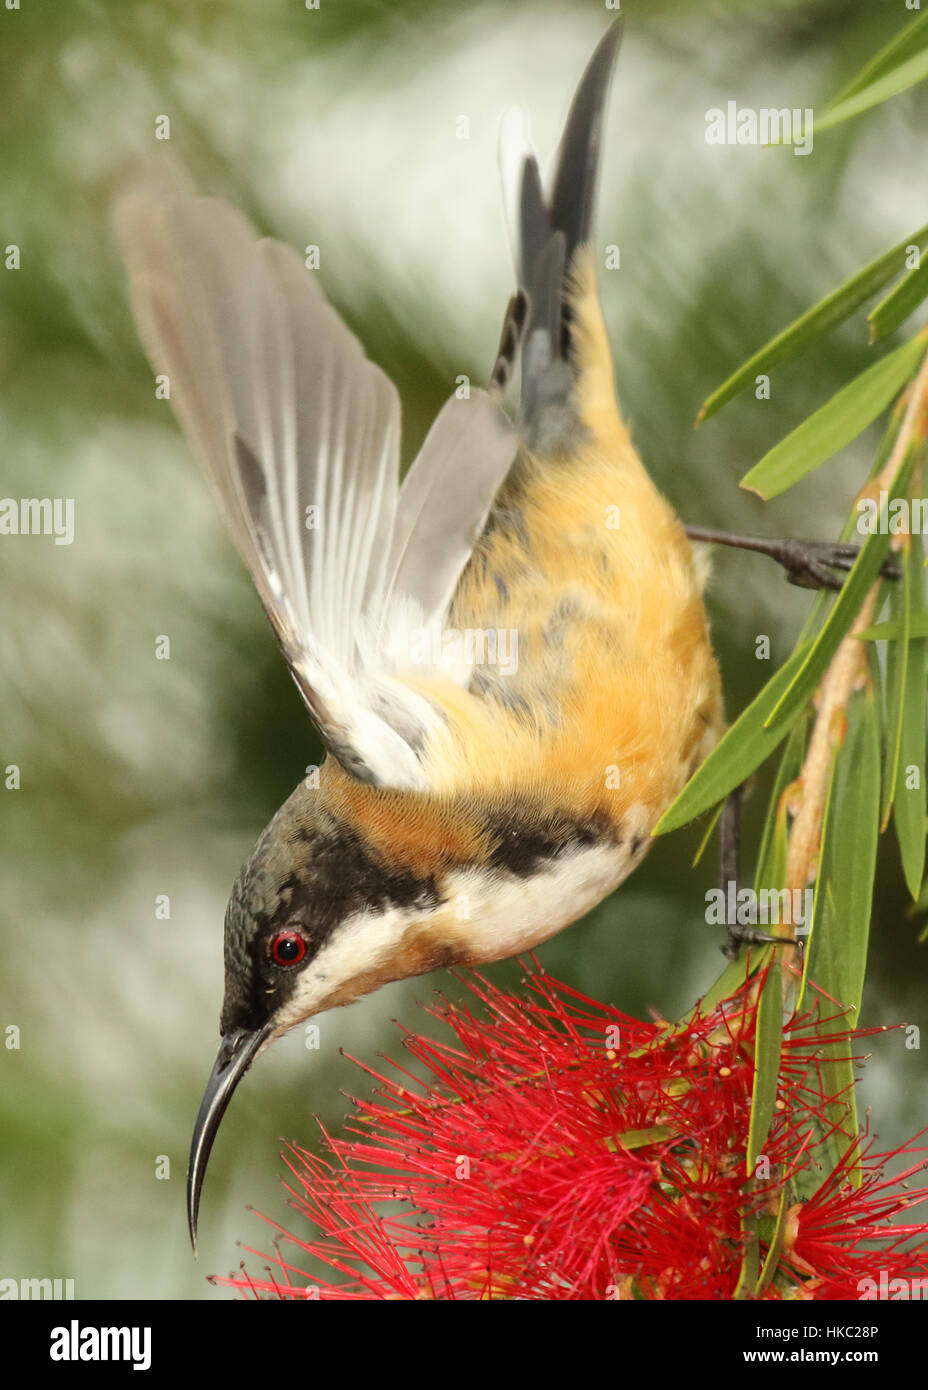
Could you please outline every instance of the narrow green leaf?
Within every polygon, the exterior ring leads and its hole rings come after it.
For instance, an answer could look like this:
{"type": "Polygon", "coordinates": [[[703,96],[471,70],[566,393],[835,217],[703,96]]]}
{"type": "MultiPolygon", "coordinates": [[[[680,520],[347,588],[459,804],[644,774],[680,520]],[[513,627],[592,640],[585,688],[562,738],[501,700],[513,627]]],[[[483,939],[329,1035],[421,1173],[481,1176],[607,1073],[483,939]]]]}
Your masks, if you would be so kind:
{"type": "MultiPolygon", "coordinates": [[[[832,598],[831,592],[823,590],[816,593],[793,653],[728,731],[661,819],[653,834],[663,834],[677,828],[723,799],[775,750],[788,728],[766,729],[767,716],[789,684],[823,628],[832,598]]],[[[871,469],[870,480],[881,472],[892,450],[904,413],[902,403],[897,403],[871,469]]],[[[857,533],[859,513],[855,506],[842,528],[840,538],[844,543],[857,533]]],[[[905,464],[897,476],[896,491],[901,490],[909,475],[905,464]]]]}
{"type": "MultiPolygon", "coordinates": [[[[758,1160],[764,1152],[777,1100],[783,1031],[782,981],[779,960],[772,956],[757,1008],[753,1086],[745,1171],[749,1180],[755,1178],[758,1160]]],[[[739,1278],[732,1298],[739,1299],[752,1297],[764,1274],[761,1267],[757,1212],[747,1209],[742,1219],[743,1255],[739,1278]]]]}
{"type": "Polygon", "coordinates": [[[801,668],[811,644],[806,643],[792,654],[728,730],[662,817],[652,834],[665,834],[680,827],[723,799],[746,779],[775,749],[789,731],[789,724],[783,723],[774,730],[766,727],[768,716],[801,668]]]}
{"type": "MultiPolygon", "coordinates": [[[[921,887],[917,900],[906,909],[906,917],[919,917],[928,910],[928,878],[921,887]]],[[[922,945],[928,938],[928,922],[916,940],[922,945]]]]}
{"type": "Polygon", "coordinates": [[[709,821],[692,862],[691,867],[697,866],[702,858],[722,814],[723,806],[720,804],[709,821]]]}
{"type": "Polygon", "coordinates": [[[845,1008],[853,1010],[847,1025],[856,1028],[863,987],[879,832],[880,734],[874,688],[869,686],[850,697],[846,737],[837,754],[826,807],[821,841],[819,873],[813,903],[813,915],[804,973],[845,1008]],[[822,886],[827,886],[831,896],[821,893],[822,886]]]}
{"type": "Polygon", "coordinates": [[[906,23],[890,41],[872,57],[847,85],[832,98],[828,106],[833,108],[897,67],[903,61],[926,46],[928,42],[928,10],[913,21],[906,23]]]}
{"type": "Polygon", "coordinates": [[[917,899],[925,869],[926,847],[926,746],[926,642],[924,638],[911,638],[915,618],[927,619],[920,536],[912,535],[905,560],[904,585],[906,590],[905,615],[909,632],[904,682],[901,691],[893,815],[906,884],[913,899],[917,899]]]}
{"type": "Polygon", "coordinates": [[[822,115],[814,120],[813,130],[815,134],[834,127],[900,94],[928,77],[928,50],[923,49],[882,75],[841,102],[829,106],[822,115]]]}
{"type": "Polygon", "coordinates": [[[871,341],[877,341],[895,330],[928,296],[928,260],[912,269],[868,315],[871,341]]]}
{"type": "Polygon", "coordinates": [[[916,337],[869,367],[839,391],[766,454],[741,480],[740,487],[757,492],[765,501],[779,495],[836,454],[872,423],[909,381],[925,352],[925,339],[916,337]]]}
{"type": "MultiPolygon", "coordinates": [[[[782,721],[788,726],[813,692],[832,657],[853,623],[868,590],[875,581],[889,550],[891,536],[888,530],[881,526],[866,536],[854,565],[838,594],[837,599],[818,635],[807,649],[803,662],[768,717],[766,726],[772,729],[782,721]]],[[[917,452],[909,449],[891,488],[887,490],[890,508],[895,498],[906,495],[917,452]]]]}
{"type": "MultiPolygon", "coordinates": [[[[820,1012],[831,1019],[838,1010],[847,1010],[843,1026],[857,1028],[865,974],[879,831],[880,737],[873,691],[869,688],[853,695],[849,704],[847,737],[836,758],[823,827],[819,872],[814,899],[812,930],[805,963],[803,984],[811,980],[827,997],[820,998],[820,1012]]],[[[832,1171],[857,1131],[854,1072],[846,1044],[825,1043],[822,1052],[822,1082],[826,1095],[835,1097],[826,1109],[827,1120],[841,1128],[826,1140],[826,1171],[832,1171]]],[[[823,1032],[833,1032],[838,1025],[834,1021],[822,1024],[823,1032]]]]}
{"type": "Polygon", "coordinates": [[[644,1130],[626,1131],[619,1134],[611,1141],[607,1141],[607,1148],[613,1152],[619,1149],[632,1150],[663,1142],[673,1137],[673,1130],[665,1126],[657,1125],[644,1130]]]}
{"type": "Polygon", "coordinates": [[[776,1271],[783,1248],[786,1230],[786,1221],[791,1201],[791,1194],[787,1183],[781,1192],[776,1219],[767,1254],[758,1280],[754,1290],[754,1298],[758,1299],[769,1285],[776,1271]]]}
{"type": "Polygon", "coordinates": [[[742,1216],[741,1226],[742,1238],[741,1242],[743,1254],[739,1277],[732,1295],[732,1301],[742,1301],[750,1298],[760,1276],[759,1239],[757,1229],[758,1219],[756,1214],[746,1209],[742,1216]]]}
{"type": "Polygon", "coordinates": [[[916,231],[851,276],[767,343],[736,371],[705,400],[697,417],[698,425],[752,383],[759,373],[767,374],[776,366],[799,355],[811,343],[823,337],[850,316],[864,303],[906,268],[905,258],[908,247],[915,243],[923,253],[928,245],[928,224],[916,231]]]}
{"type": "Polygon", "coordinates": [[[876,648],[871,643],[866,649],[871,687],[873,693],[877,725],[880,730],[884,730],[884,705],[882,688],[883,678],[883,673],[876,648]]]}
{"type": "MultiPolygon", "coordinates": [[[[890,456],[906,413],[907,401],[906,396],[900,396],[895,405],[888,425],[869,471],[867,481],[871,482],[879,476],[890,456]]],[[[856,507],[852,512],[841,534],[841,540],[848,540],[855,531],[858,520],[858,513],[856,507]]]]}
{"type": "MultiPolygon", "coordinates": [[[[897,641],[902,635],[902,624],[897,620],[889,620],[862,629],[855,635],[858,640],[870,642],[881,640],[897,641]]],[[[928,637],[928,614],[923,613],[912,615],[910,626],[910,637],[915,638],[928,637]]]]}
{"type": "Polygon", "coordinates": [[[842,640],[850,628],[867,592],[875,580],[888,552],[890,536],[876,532],[867,537],[826,621],[817,637],[805,650],[804,658],[768,716],[765,728],[774,731],[782,722],[788,726],[813,693],[842,640]]]}
{"type": "Polygon", "coordinates": [[[902,734],[902,724],[909,652],[911,612],[911,587],[907,557],[903,560],[904,570],[902,582],[891,586],[890,599],[890,612],[893,620],[901,625],[901,638],[887,649],[885,730],[886,734],[886,749],[881,824],[881,834],[888,823],[896,785],[902,734]]]}
{"type": "Polygon", "coordinates": [[[755,1045],[755,1068],[747,1151],[747,1175],[752,1178],[755,1174],[757,1161],[764,1151],[775,1109],[778,1089],[783,1025],[783,1003],[781,970],[779,961],[775,956],[770,965],[758,1005],[755,1045]]]}
{"type": "Polygon", "coordinates": [[[780,805],[783,792],[798,776],[801,767],[806,737],[806,720],[803,716],[792,728],[783,753],[768,804],[758,855],[754,884],[757,893],[766,888],[781,888],[785,883],[787,838],[786,808],[780,805]]]}

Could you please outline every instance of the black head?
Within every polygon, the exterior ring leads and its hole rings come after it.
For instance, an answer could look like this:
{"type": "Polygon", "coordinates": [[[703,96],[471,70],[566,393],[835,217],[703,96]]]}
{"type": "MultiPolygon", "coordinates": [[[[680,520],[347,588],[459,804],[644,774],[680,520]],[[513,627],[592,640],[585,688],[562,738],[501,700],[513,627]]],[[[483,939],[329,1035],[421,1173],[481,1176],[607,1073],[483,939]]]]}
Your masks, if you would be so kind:
{"type": "Polygon", "coordinates": [[[192,1139],[187,1180],[188,1221],[194,1251],[200,1194],[212,1145],[224,1113],[240,1080],[262,1048],[294,1021],[286,1022],[287,1008],[298,990],[301,976],[318,954],[339,915],[340,907],[333,889],[332,867],[339,835],[335,821],[321,813],[301,785],[279,811],[260,838],[252,856],[239,873],[227,906],[224,931],[225,992],[220,1019],[221,1044],[201,1101],[192,1139]]]}
{"type": "Polygon", "coordinates": [[[338,929],[353,922],[376,922],[378,913],[432,907],[438,900],[434,886],[401,869],[391,868],[370,851],[358,829],[327,812],[319,795],[300,787],[287,801],[261,836],[253,855],[236,880],[225,917],[225,992],[220,1021],[222,1040],[195,1122],[188,1171],[187,1194],[191,1239],[195,1249],[199,1199],[210,1151],[221,1121],[236,1086],[262,1048],[301,1021],[350,996],[364,953],[356,950],[350,926],[342,936],[338,929]]]}

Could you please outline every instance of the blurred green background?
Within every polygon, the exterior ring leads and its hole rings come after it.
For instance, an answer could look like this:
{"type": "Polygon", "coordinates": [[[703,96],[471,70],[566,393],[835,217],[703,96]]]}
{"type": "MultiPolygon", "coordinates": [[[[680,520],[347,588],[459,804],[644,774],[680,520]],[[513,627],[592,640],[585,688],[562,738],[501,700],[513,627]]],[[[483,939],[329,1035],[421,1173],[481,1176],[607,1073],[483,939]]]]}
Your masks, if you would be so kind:
{"type": "MultiPolygon", "coordinates": [[[[347,1091],[369,1087],[338,1049],[366,1058],[401,1050],[392,1020],[434,1029],[415,1004],[435,989],[464,993],[447,973],[393,987],[322,1019],[322,1050],[307,1053],[301,1029],[277,1046],[242,1084],[218,1140],[205,1190],[198,1264],[187,1246],[183,1195],[187,1142],[218,1037],[224,903],[233,877],[265,823],[319,751],[254,594],[134,335],[110,223],[113,201],[134,180],[168,169],[243,206],[264,232],[321,249],[321,278],[331,298],[402,392],[407,460],[460,372],[486,380],[512,278],[495,164],[499,115],[510,102],[527,106],[543,163],[551,155],[574,83],[611,14],[602,3],[441,3],[437,0],[265,0],[45,4],[24,0],[21,11],[0,10],[0,245],[21,247],[21,269],[0,269],[2,496],[74,497],[77,535],[70,547],[42,537],[0,537],[0,765],[21,767],[21,790],[0,789],[3,865],[0,1024],[21,1029],[21,1047],[0,1050],[0,1278],[74,1278],[77,1297],[226,1297],[203,1280],[238,1264],[236,1241],[266,1246],[266,1230],[245,1204],[287,1221],[278,1135],[315,1144],[314,1112],[337,1129],[347,1091]],[[170,116],[171,141],[154,139],[159,115],[170,116]],[[154,659],[160,634],[171,637],[171,660],[154,659]],[[159,894],[170,895],[170,920],[154,915],[159,894]],[[455,138],[458,116],[470,117],[470,139],[455,138]],[[156,1177],[159,1155],[170,1158],[170,1178],[156,1177]]],[[[707,146],[704,113],[714,105],[820,105],[911,16],[901,0],[872,8],[853,0],[628,0],[625,44],[608,114],[597,240],[621,246],[621,270],[602,275],[621,398],[646,464],[687,520],[775,534],[835,535],[872,458],[873,432],[772,506],[738,490],[737,480],[763,451],[870,360],[861,317],[774,379],[772,400],[739,399],[695,434],[691,424],[703,397],[763,340],[855,268],[928,219],[923,167],[926,94],[919,89],[819,139],[807,159],[783,149],[707,146]]],[[[629,1012],[681,1013],[720,971],[719,931],[705,926],[703,894],[714,882],[714,851],[691,869],[698,830],[667,838],[619,894],[538,952],[549,972],[629,1012]]],[[[738,712],[773,669],[753,656],[757,634],[770,635],[774,664],[785,658],[809,602],[767,560],[719,554],[709,600],[730,712],[738,712]]],[[[864,1023],[923,1022],[925,964],[905,902],[894,842],[881,855],[864,1023]]],[[[899,1143],[928,1120],[924,1058],[895,1032],[875,1041],[860,1096],[884,1145],[899,1143]]],[[[747,810],[749,860],[770,777],[762,772],[747,810]]],[[[516,964],[491,968],[495,980],[517,983],[516,964]]]]}

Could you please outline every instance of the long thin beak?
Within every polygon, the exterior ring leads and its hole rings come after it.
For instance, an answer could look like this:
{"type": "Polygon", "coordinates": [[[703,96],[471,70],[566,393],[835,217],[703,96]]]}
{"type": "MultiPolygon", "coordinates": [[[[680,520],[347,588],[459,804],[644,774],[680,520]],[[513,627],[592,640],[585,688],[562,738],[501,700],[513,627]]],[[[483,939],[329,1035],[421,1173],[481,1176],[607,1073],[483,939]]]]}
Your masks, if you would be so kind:
{"type": "Polygon", "coordinates": [[[187,1180],[187,1205],[190,1236],[194,1255],[197,1250],[197,1224],[200,1196],[210,1152],[221,1121],[235,1088],[261,1046],[271,1032],[271,1025],[258,1030],[235,1029],[224,1036],[207,1083],[195,1123],[191,1144],[187,1180]]]}

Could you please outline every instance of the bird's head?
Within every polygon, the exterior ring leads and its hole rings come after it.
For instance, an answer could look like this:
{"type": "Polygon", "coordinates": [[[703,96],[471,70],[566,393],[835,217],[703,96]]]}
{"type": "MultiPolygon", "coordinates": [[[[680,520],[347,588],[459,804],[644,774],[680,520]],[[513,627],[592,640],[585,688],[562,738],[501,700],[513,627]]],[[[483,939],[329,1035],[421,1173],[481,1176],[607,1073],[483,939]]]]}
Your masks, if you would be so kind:
{"type": "Polygon", "coordinates": [[[270,823],[234,884],[225,919],[225,989],[220,1021],[221,1044],[203,1095],[192,1138],[187,1184],[188,1216],[194,1248],[200,1194],[213,1141],[236,1086],[259,1053],[294,1026],[331,1007],[348,1003],[382,984],[446,962],[423,957],[419,929],[434,920],[442,899],[435,878],[377,854],[352,810],[301,784],[270,823]]]}

